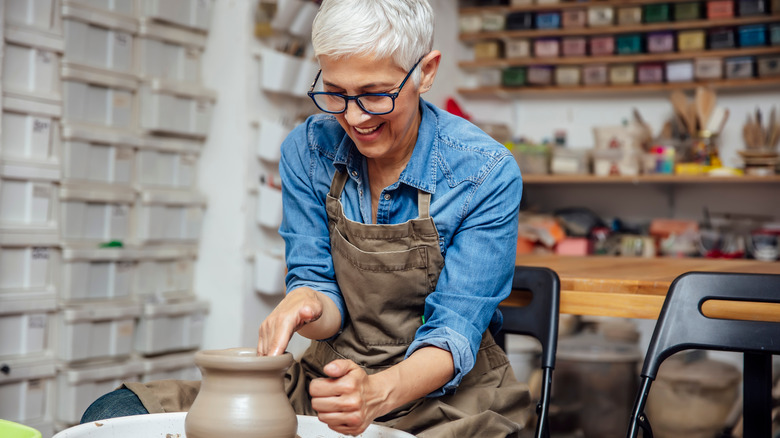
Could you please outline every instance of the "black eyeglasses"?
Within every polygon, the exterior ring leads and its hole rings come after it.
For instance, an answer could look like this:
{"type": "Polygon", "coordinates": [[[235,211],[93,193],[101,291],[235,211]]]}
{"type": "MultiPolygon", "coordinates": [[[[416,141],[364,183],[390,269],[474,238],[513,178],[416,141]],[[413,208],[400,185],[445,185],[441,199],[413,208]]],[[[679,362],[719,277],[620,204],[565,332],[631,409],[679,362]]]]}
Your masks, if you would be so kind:
{"type": "Polygon", "coordinates": [[[321,69],[317,74],[308,94],[315,104],[321,111],[332,114],[340,114],[346,111],[348,104],[350,100],[355,100],[360,108],[366,113],[374,115],[382,115],[390,113],[394,110],[395,101],[411,74],[424,57],[421,57],[409,71],[398,88],[398,91],[393,93],[366,93],[352,96],[331,92],[315,92],[314,88],[321,74],[321,69]]]}

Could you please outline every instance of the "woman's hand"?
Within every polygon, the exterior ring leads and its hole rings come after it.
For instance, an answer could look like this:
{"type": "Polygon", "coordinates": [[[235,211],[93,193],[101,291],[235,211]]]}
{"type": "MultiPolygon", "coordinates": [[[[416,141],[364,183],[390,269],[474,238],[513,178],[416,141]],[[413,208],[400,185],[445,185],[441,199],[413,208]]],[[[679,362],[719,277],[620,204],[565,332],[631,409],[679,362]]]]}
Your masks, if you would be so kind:
{"type": "Polygon", "coordinates": [[[318,292],[306,287],[302,287],[289,292],[259,327],[259,337],[257,349],[258,355],[267,356],[274,356],[283,354],[286,350],[293,333],[300,331],[301,335],[314,339],[324,339],[332,336],[340,329],[340,314],[333,301],[318,292]]]}
{"type": "Polygon", "coordinates": [[[315,379],[311,382],[309,390],[311,398],[312,407],[318,414],[318,419],[329,426],[333,430],[342,434],[351,435],[359,435],[370,425],[373,419],[384,414],[383,405],[387,398],[386,392],[373,381],[377,376],[368,376],[365,371],[352,361],[343,359],[331,362],[325,366],[323,370],[330,378],[323,378],[315,379]]]}

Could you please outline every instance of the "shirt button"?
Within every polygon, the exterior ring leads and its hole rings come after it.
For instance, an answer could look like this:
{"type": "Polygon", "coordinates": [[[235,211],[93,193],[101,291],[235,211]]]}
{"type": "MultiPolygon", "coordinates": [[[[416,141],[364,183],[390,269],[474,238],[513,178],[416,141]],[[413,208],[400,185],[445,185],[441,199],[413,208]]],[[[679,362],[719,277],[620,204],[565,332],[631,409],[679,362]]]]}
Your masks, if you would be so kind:
{"type": "Polygon", "coordinates": [[[351,173],[351,174],[353,177],[357,177],[358,176],[358,172],[354,170],[351,173]]]}
{"type": "Polygon", "coordinates": [[[391,199],[391,195],[389,194],[385,194],[384,197],[385,200],[389,201],[391,199]]]}

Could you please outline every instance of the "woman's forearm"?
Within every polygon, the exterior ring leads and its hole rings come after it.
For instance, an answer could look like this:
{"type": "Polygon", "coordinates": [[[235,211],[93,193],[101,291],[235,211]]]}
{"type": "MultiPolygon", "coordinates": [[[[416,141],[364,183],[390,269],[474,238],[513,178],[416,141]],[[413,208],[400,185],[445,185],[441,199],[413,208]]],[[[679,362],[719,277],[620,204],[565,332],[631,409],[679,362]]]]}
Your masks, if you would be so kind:
{"type": "Polygon", "coordinates": [[[335,303],[326,295],[307,287],[302,287],[290,293],[299,293],[299,291],[314,295],[321,304],[322,308],[322,314],[315,320],[307,323],[298,330],[299,334],[307,338],[315,340],[327,339],[337,334],[341,327],[341,315],[335,303]]]}

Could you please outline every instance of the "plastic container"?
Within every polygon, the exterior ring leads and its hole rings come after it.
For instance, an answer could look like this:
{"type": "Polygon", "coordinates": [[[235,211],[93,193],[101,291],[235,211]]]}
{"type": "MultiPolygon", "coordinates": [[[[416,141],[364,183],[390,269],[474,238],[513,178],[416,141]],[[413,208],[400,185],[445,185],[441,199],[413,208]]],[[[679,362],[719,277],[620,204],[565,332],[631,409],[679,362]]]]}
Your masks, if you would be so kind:
{"type": "Polygon", "coordinates": [[[32,427],[18,423],[5,420],[0,420],[0,434],[6,438],[41,438],[42,436],[41,432],[32,427]]]}
{"type": "Polygon", "coordinates": [[[597,149],[593,151],[593,165],[594,175],[601,176],[637,176],[640,172],[639,155],[613,149],[597,149]]]}
{"type": "Polygon", "coordinates": [[[136,127],[137,88],[138,84],[137,78],[121,74],[100,72],[72,65],[65,65],[62,70],[62,75],[64,95],[63,124],[81,124],[129,130],[136,127]]]}
{"type": "Polygon", "coordinates": [[[197,258],[197,248],[184,246],[178,247],[151,247],[142,248],[138,250],[138,259],[137,272],[133,289],[134,296],[141,302],[159,302],[172,300],[189,299],[195,299],[193,287],[194,277],[194,269],[197,258]]]}
{"type": "Polygon", "coordinates": [[[58,193],[56,187],[60,174],[59,170],[49,165],[44,165],[22,161],[2,161],[0,165],[0,234],[15,235],[18,239],[43,245],[50,245],[58,243],[56,237],[58,230],[58,193]]]}
{"type": "Polygon", "coordinates": [[[0,299],[0,340],[0,357],[15,356],[41,355],[51,350],[52,346],[49,335],[52,317],[56,309],[56,300],[53,295],[45,298],[29,299],[10,299],[4,298],[0,299]]]}
{"type": "Polygon", "coordinates": [[[60,62],[64,46],[62,40],[45,33],[27,28],[10,27],[5,30],[5,44],[2,62],[3,67],[2,82],[2,89],[19,93],[46,98],[59,98],[61,85],[59,76],[60,62]]]}
{"type": "Polygon", "coordinates": [[[61,225],[60,233],[64,244],[69,245],[84,243],[92,244],[116,241],[126,242],[130,235],[130,218],[136,193],[131,188],[123,190],[116,189],[108,190],[88,186],[67,185],[60,188],[60,215],[61,225]]]}
{"type": "Polygon", "coordinates": [[[586,149],[571,149],[563,147],[555,147],[552,153],[551,166],[551,172],[554,174],[588,174],[590,166],[590,150],[586,149]]]}
{"type": "Polygon", "coordinates": [[[51,417],[51,408],[54,400],[55,380],[56,369],[54,361],[50,358],[42,357],[0,359],[0,365],[9,372],[0,373],[0,392],[3,396],[3,401],[0,405],[0,435],[5,438],[24,437],[31,437],[36,436],[27,430],[25,435],[13,430],[5,421],[20,422],[27,423],[44,420],[51,417]]]}
{"type": "Polygon", "coordinates": [[[93,249],[84,249],[64,248],[62,254],[62,290],[60,296],[60,301],[70,304],[93,300],[125,299],[131,297],[132,287],[137,271],[137,253],[131,250],[111,248],[93,249]]]}
{"type": "Polygon", "coordinates": [[[79,2],[65,0],[62,10],[65,45],[63,65],[73,67],[79,67],[114,73],[128,80],[135,78],[136,65],[134,57],[135,34],[138,30],[138,22],[133,16],[117,14],[89,6],[79,2]]]}
{"type": "Polygon", "coordinates": [[[71,363],[99,359],[119,359],[130,356],[132,350],[135,325],[135,320],[140,314],[140,308],[138,304],[130,302],[104,302],[85,305],[67,307],[60,310],[57,315],[57,328],[56,332],[57,358],[61,361],[71,363]]]}
{"type": "Polygon", "coordinates": [[[201,32],[208,32],[210,25],[211,17],[213,6],[213,0],[136,0],[136,7],[140,18],[150,18],[158,21],[165,22],[201,32]]]}
{"type": "Polygon", "coordinates": [[[207,301],[191,301],[160,303],[147,303],[143,305],[143,310],[139,318],[134,341],[135,351],[143,355],[153,355],[199,348],[202,344],[205,319],[209,306],[207,301]]]}
{"type": "Polygon", "coordinates": [[[258,294],[275,296],[283,294],[285,289],[285,284],[284,280],[286,271],[286,267],[283,254],[281,250],[277,251],[257,251],[249,258],[254,267],[254,277],[253,281],[255,290],[258,294]]]}
{"type": "Polygon", "coordinates": [[[525,144],[515,144],[511,150],[518,164],[523,175],[540,174],[548,174],[550,171],[550,150],[547,145],[525,144]]]}
{"type": "Polygon", "coordinates": [[[256,220],[257,224],[270,230],[276,231],[281,224],[283,216],[282,197],[282,189],[266,184],[260,184],[258,188],[258,199],[256,213],[256,220]]]}
{"type": "Polygon", "coordinates": [[[138,73],[142,80],[160,79],[177,83],[196,85],[202,83],[201,73],[202,67],[202,59],[207,37],[201,33],[161,23],[147,19],[141,19],[139,25],[137,38],[136,57],[138,64],[138,73]]]}
{"type": "Polygon", "coordinates": [[[9,27],[16,25],[30,27],[55,35],[62,35],[61,0],[40,1],[30,0],[4,0],[5,12],[5,20],[9,27]]]}
{"type": "Polygon", "coordinates": [[[60,158],[60,119],[62,115],[62,101],[58,93],[52,97],[33,97],[28,94],[16,93],[4,90],[3,95],[0,140],[0,155],[4,158],[22,159],[50,165],[59,168],[60,158]]]}
{"type": "Polygon", "coordinates": [[[74,183],[98,185],[109,187],[127,188],[131,187],[134,170],[135,148],[141,144],[141,138],[125,131],[106,129],[100,129],[75,125],[64,125],[62,129],[62,140],[63,156],[62,160],[63,178],[62,182],[66,184],[74,183]]]}
{"type": "MultiPolygon", "coordinates": [[[[91,403],[101,396],[115,389],[125,381],[138,381],[141,373],[141,366],[139,362],[134,360],[127,360],[119,363],[81,366],[77,367],[73,366],[60,368],[57,377],[57,399],[55,417],[59,422],[71,425],[78,424],[84,411],[88,408],[91,403]]],[[[146,422],[146,416],[141,417],[124,417],[128,418],[137,418],[142,422],[146,422]]],[[[88,423],[94,434],[95,428],[94,423],[88,423]]],[[[146,436],[129,434],[128,436],[146,436]]],[[[56,436],[62,436],[59,432],[56,436]]]]}
{"type": "Polygon", "coordinates": [[[133,229],[133,242],[140,244],[158,243],[177,244],[194,244],[198,242],[206,203],[205,197],[199,193],[180,191],[146,190],[141,192],[135,206],[135,215],[133,229]]]}
{"type": "Polygon", "coordinates": [[[56,296],[60,281],[61,252],[57,246],[41,246],[37,243],[18,241],[15,235],[0,234],[0,297],[0,304],[5,299],[20,299],[24,300],[39,299],[52,299],[56,296]]]}
{"type": "Polygon", "coordinates": [[[203,145],[202,141],[157,137],[145,137],[135,155],[135,186],[142,190],[159,189],[196,190],[197,182],[197,173],[199,160],[203,145]]]}
{"type": "Polygon", "coordinates": [[[176,380],[201,380],[201,373],[194,361],[195,352],[185,352],[181,353],[174,353],[140,359],[142,369],[142,373],[140,379],[144,383],[152,381],[173,379],[176,380]]]}
{"type": "Polygon", "coordinates": [[[141,129],[150,132],[185,136],[199,138],[204,138],[208,135],[213,107],[216,99],[216,93],[210,90],[190,85],[178,85],[156,79],[143,83],[139,90],[139,104],[140,114],[139,121],[141,129]]]}

